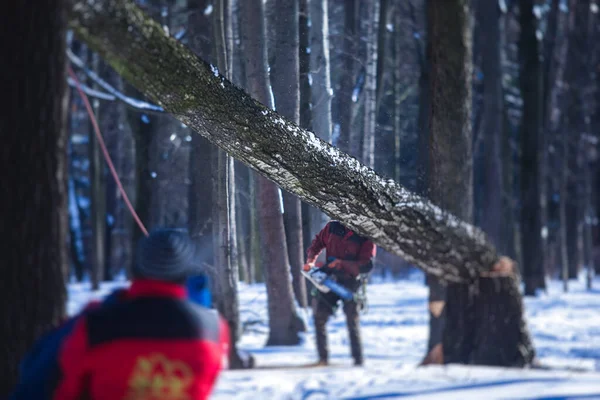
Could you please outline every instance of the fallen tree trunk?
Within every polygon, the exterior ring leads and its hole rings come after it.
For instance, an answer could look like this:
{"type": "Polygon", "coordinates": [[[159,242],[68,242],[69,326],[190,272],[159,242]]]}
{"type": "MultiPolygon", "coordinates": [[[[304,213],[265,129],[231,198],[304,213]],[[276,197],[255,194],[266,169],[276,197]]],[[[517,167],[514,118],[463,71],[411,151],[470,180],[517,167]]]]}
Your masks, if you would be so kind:
{"type": "MultiPolygon", "coordinates": [[[[96,0],[92,2],[77,0],[71,13],[70,24],[76,34],[103,57],[127,80],[180,120],[234,157],[244,162],[280,186],[361,234],[370,238],[379,246],[406,259],[445,282],[472,283],[491,270],[499,256],[482,231],[448,213],[408,191],[392,180],[385,180],[353,158],[287,120],[251,97],[219,74],[217,69],[198,58],[183,45],[164,33],[160,26],[152,21],[130,0],[96,0]]],[[[522,302],[515,277],[500,280],[500,290],[513,296],[515,300],[512,310],[522,321],[522,364],[528,364],[533,356],[533,351],[522,313],[522,302]]]]}
{"type": "Polygon", "coordinates": [[[165,34],[160,25],[150,20],[131,0],[97,0],[93,2],[76,1],[70,17],[70,27],[133,85],[195,131],[287,190],[363,235],[370,237],[377,245],[414,263],[429,273],[451,282],[467,282],[476,279],[482,271],[489,271],[498,258],[498,254],[481,231],[408,191],[394,181],[385,180],[353,158],[294,124],[252,98],[219,74],[217,68],[199,59],[183,45],[165,34]]]}

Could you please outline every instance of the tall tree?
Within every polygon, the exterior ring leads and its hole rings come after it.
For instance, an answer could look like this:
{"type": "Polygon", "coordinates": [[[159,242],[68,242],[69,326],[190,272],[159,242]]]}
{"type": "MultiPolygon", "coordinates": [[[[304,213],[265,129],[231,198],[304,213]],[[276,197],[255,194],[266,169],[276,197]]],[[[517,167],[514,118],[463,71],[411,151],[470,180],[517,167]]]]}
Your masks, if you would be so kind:
{"type": "Polygon", "coordinates": [[[365,16],[367,25],[366,62],[365,73],[364,96],[364,116],[362,153],[362,162],[366,165],[373,168],[375,164],[375,133],[377,125],[377,86],[378,78],[377,74],[378,58],[378,47],[379,7],[379,0],[370,0],[366,5],[367,12],[365,16]]]}
{"type": "MultiPolygon", "coordinates": [[[[267,31],[274,36],[271,40],[273,44],[273,54],[271,60],[271,81],[276,111],[295,123],[299,125],[300,117],[299,37],[299,29],[298,0],[273,0],[269,3],[273,9],[270,14],[277,17],[268,20],[274,26],[267,31]]],[[[293,282],[293,287],[296,300],[301,307],[305,308],[307,305],[305,280],[301,273],[304,257],[301,203],[297,197],[287,192],[283,192],[284,218],[288,252],[293,282]]]]}
{"type": "MultiPolygon", "coordinates": [[[[309,7],[311,24],[310,29],[310,74],[312,82],[311,88],[312,112],[312,130],[324,141],[331,143],[332,125],[331,103],[332,97],[330,66],[330,56],[328,0],[321,1],[310,1],[309,7]]],[[[326,216],[316,208],[310,208],[310,239],[314,237],[326,223],[326,216]]]]}
{"type": "MultiPolygon", "coordinates": [[[[91,119],[89,122],[89,145],[90,173],[91,191],[90,195],[91,203],[92,240],[91,251],[92,255],[91,260],[91,278],[93,290],[98,290],[100,283],[103,279],[106,263],[106,250],[105,246],[106,234],[106,181],[105,166],[98,139],[95,132],[91,119]]],[[[99,72],[100,62],[98,55],[88,51],[88,62],[94,72],[99,72]]],[[[95,118],[100,119],[100,103],[97,99],[92,102],[93,111],[95,118]]],[[[89,85],[96,90],[96,85],[90,80],[89,85]]]]}
{"type": "Polygon", "coordinates": [[[344,67],[340,77],[340,87],[336,95],[336,101],[338,112],[340,131],[337,146],[344,151],[349,151],[352,124],[352,118],[353,106],[352,95],[356,73],[355,60],[356,49],[358,48],[358,39],[357,35],[358,29],[358,22],[359,0],[344,0],[344,7],[343,56],[343,63],[344,67]]]}
{"type": "MultiPolygon", "coordinates": [[[[229,366],[233,369],[245,366],[237,350],[237,343],[241,334],[238,293],[237,286],[239,278],[236,247],[235,226],[235,193],[233,161],[224,151],[219,149],[213,152],[213,227],[215,263],[218,279],[218,287],[217,306],[221,314],[228,322],[231,338],[231,345],[229,349],[229,366]]],[[[222,73],[230,79],[232,75],[230,59],[231,59],[231,47],[227,47],[226,32],[230,31],[231,17],[231,3],[227,0],[217,0],[214,5],[213,18],[213,33],[215,58],[217,67],[221,69],[222,73]]]]}
{"type": "Polygon", "coordinates": [[[505,217],[503,203],[504,194],[503,175],[502,138],[504,133],[502,73],[501,53],[503,45],[503,32],[501,31],[503,14],[499,3],[495,2],[491,4],[486,4],[479,7],[482,41],[485,45],[482,50],[483,96],[483,109],[481,134],[483,135],[484,147],[483,166],[485,175],[481,214],[481,227],[487,234],[492,242],[500,249],[506,251],[504,232],[504,221],[505,217]]]}
{"type": "MultiPolygon", "coordinates": [[[[216,150],[212,144],[200,135],[192,135],[189,164],[190,184],[188,193],[189,203],[188,227],[192,238],[196,241],[200,249],[200,256],[204,263],[212,267],[215,265],[212,228],[213,220],[212,206],[213,202],[212,177],[212,154],[216,150]]],[[[209,0],[188,0],[188,43],[193,52],[206,60],[212,60],[212,19],[203,12],[210,4],[209,0]]],[[[214,279],[214,274],[210,276],[214,279]]]]}
{"type": "MultiPolygon", "coordinates": [[[[262,251],[268,297],[269,331],[267,345],[293,345],[299,343],[300,338],[298,333],[304,329],[303,321],[298,316],[293,299],[293,292],[290,277],[290,269],[283,220],[281,211],[279,190],[276,185],[268,180],[263,176],[258,176],[257,192],[262,251]]],[[[265,28],[263,4],[262,0],[249,0],[240,3],[241,27],[241,37],[245,53],[246,85],[248,91],[264,104],[273,109],[273,103],[269,88],[269,78],[267,72],[267,53],[265,43],[265,28]]]]}
{"type": "Polygon", "coordinates": [[[67,1],[49,0],[35,3],[35,7],[26,2],[17,2],[6,8],[0,17],[0,23],[4,33],[0,41],[2,54],[7,54],[3,68],[9,79],[3,79],[0,85],[3,94],[12,99],[4,105],[4,114],[0,121],[0,133],[4,141],[0,155],[0,165],[3,171],[11,171],[3,177],[1,217],[4,233],[1,247],[3,256],[1,287],[2,299],[0,309],[5,322],[2,333],[4,338],[0,347],[0,398],[7,398],[16,383],[19,363],[34,341],[47,330],[58,324],[65,315],[68,223],[67,218],[67,176],[66,81],[65,66],[67,1]]]}
{"type": "MultiPolygon", "coordinates": [[[[532,362],[534,351],[523,315],[523,304],[518,282],[510,268],[504,268],[496,251],[480,230],[435,206],[425,199],[413,194],[394,181],[386,180],[347,155],[294,124],[242,91],[222,76],[215,74],[210,65],[195,57],[182,45],[162,34],[160,27],[148,20],[130,0],[101,0],[100,6],[80,0],[72,10],[71,25],[75,32],[113,65],[118,65],[123,76],[164,106],[166,110],[238,159],[251,166],[265,176],[360,234],[370,238],[378,245],[448,282],[462,282],[473,297],[477,319],[476,335],[467,337],[474,343],[470,361],[477,364],[524,366],[532,362]]],[[[243,41],[256,40],[259,50],[263,44],[262,2],[258,1],[242,12],[244,33],[243,41]]],[[[259,77],[263,85],[248,81],[249,87],[260,89],[261,100],[269,101],[266,74],[266,55],[262,46],[260,59],[248,63],[247,77],[259,77]]],[[[287,284],[287,294],[279,304],[282,316],[290,315],[293,308],[289,271],[282,268],[278,272],[287,284]]],[[[285,329],[292,326],[289,319],[274,321],[285,329]]],[[[255,47],[244,45],[245,52],[255,47]]],[[[271,202],[272,209],[277,209],[276,202],[271,202]]],[[[270,269],[266,277],[273,279],[270,269]]],[[[464,336],[464,331],[453,331],[464,336]]]]}
{"type": "Polygon", "coordinates": [[[545,277],[543,253],[542,228],[541,185],[541,152],[545,150],[541,148],[543,107],[542,96],[543,72],[539,40],[536,33],[538,28],[537,18],[534,13],[534,0],[520,0],[519,4],[521,32],[519,42],[520,74],[520,85],[523,102],[523,110],[520,134],[521,145],[520,170],[520,179],[521,205],[520,212],[521,230],[522,272],[525,284],[525,294],[534,295],[537,289],[545,289],[545,277]]]}
{"type": "MultiPolygon", "coordinates": [[[[430,164],[429,197],[431,201],[466,221],[471,222],[473,216],[472,135],[470,114],[471,110],[471,77],[472,71],[471,48],[470,9],[466,0],[427,0],[427,56],[430,67],[429,108],[429,126],[430,164]]],[[[452,360],[456,361],[456,347],[463,346],[466,339],[463,334],[460,342],[451,344],[441,340],[444,329],[452,331],[463,331],[467,328],[461,324],[460,314],[464,312],[464,305],[458,300],[468,288],[464,285],[450,285],[446,294],[446,288],[437,277],[430,275],[428,279],[429,286],[430,336],[428,348],[435,361],[452,360]],[[450,313],[449,318],[454,318],[445,329],[446,313],[450,313]]]]}
{"type": "MultiPolygon", "coordinates": [[[[100,130],[104,137],[108,151],[122,180],[125,178],[125,171],[119,163],[120,146],[124,146],[131,133],[127,122],[125,104],[119,101],[102,101],[98,109],[100,130]]],[[[106,199],[106,212],[101,216],[105,222],[105,249],[104,280],[111,280],[115,272],[114,266],[119,264],[119,260],[113,259],[117,249],[125,244],[113,237],[117,235],[116,222],[119,217],[118,209],[122,204],[116,183],[112,177],[106,177],[106,187],[104,195],[106,199]]],[[[109,66],[100,61],[99,74],[102,79],[121,92],[124,85],[120,76],[109,66]]],[[[106,162],[102,156],[101,161],[102,170],[106,170],[106,162]]]]}

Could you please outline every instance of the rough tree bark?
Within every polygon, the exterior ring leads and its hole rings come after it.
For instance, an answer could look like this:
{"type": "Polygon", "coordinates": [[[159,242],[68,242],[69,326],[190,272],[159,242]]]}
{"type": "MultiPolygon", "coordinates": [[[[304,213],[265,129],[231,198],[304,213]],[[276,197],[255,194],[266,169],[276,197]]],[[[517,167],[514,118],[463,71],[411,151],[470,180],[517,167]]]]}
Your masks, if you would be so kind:
{"type": "MultiPolygon", "coordinates": [[[[263,175],[357,232],[372,239],[379,246],[406,259],[429,273],[451,282],[478,283],[481,275],[489,272],[500,256],[480,230],[410,192],[391,180],[385,180],[347,155],[292,123],[248,95],[211,69],[210,65],[191,54],[183,45],[165,36],[159,26],[148,19],[133,2],[125,0],[99,0],[93,6],[82,0],[76,2],[71,14],[71,27],[127,79],[140,88],[169,112],[233,156],[249,165],[263,175]]],[[[532,361],[533,351],[523,316],[522,301],[516,279],[511,277],[488,280],[498,288],[479,291],[477,301],[487,305],[490,300],[505,300],[490,312],[503,308],[511,318],[490,323],[490,329],[497,329],[496,343],[480,342],[480,349],[500,348],[508,353],[504,359],[507,364],[522,365],[532,361]],[[508,322],[518,327],[519,343],[498,336],[508,322]]],[[[264,72],[266,57],[263,49],[261,58],[248,65],[247,77],[259,77],[265,82],[264,72]]],[[[268,104],[269,96],[265,86],[250,82],[249,88],[268,104]]],[[[261,3],[249,8],[240,14],[249,20],[254,12],[262,13],[261,3]]],[[[262,35],[244,32],[245,50],[252,49],[247,40],[261,40],[262,35]]],[[[243,29],[251,29],[255,24],[242,23],[243,29]]],[[[289,272],[283,271],[289,283],[289,272]]]]}
{"type": "MultiPolygon", "coordinates": [[[[89,151],[90,169],[89,167],[91,189],[90,194],[91,205],[90,209],[92,234],[91,247],[91,281],[93,290],[98,290],[103,279],[106,262],[105,244],[106,232],[106,183],[105,166],[99,143],[91,121],[89,119],[89,151]]],[[[94,72],[99,72],[100,64],[99,57],[88,49],[88,63],[94,72]]],[[[100,121],[100,103],[97,99],[93,99],[91,104],[95,118],[100,121]]],[[[98,89],[91,81],[87,83],[91,88],[98,89]]]]}
{"type": "Polygon", "coordinates": [[[3,174],[0,214],[2,225],[2,268],[0,313],[4,320],[0,350],[0,398],[7,398],[17,380],[19,364],[24,354],[40,335],[60,322],[65,313],[66,289],[68,220],[67,215],[67,186],[66,71],[65,55],[66,49],[67,1],[49,0],[35,3],[35,7],[26,2],[17,2],[6,8],[0,17],[0,24],[3,33],[0,42],[2,54],[11,55],[4,60],[3,70],[10,79],[3,79],[0,84],[3,95],[10,100],[4,106],[0,127],[3,144],[0,154],[0,168],[11,173],[3,174]]]}
{"type": "MultiPolygon", "coordinates": [[[[283,220],[280,208],[280,200],[278,187],[263,176],[258,176],[258,184],[257,188],[261,243],[268,298],[269,334],[267,345],[294,345],[299,343],[300,338],[298,333],[304,329],[303,321],[298,316],[293,299],[293,293],[290,277],[290,269],[283,220]]],[[[269,91],[269,79],[267,73],[267,56],[265,44],[265,34],[264,13],[262,0],[243,1],[240,6],[241,18],[241,39],[244,44],[247,87],[248,91],[255,96],[264,104],[273,107],[273,101],[269,91]]],[[[223,87],[227,87],[222,80],[223,87]]]]}
{"type": "Polygon", "coordinates": [[[582,217],[582,212],[580,200],[584,194],[581,189],[580,180],[582,175],[581,162],[581,145],[582,135],[585,131],[584,108],[581,93],[586,84],[586,72],[585,58],[588,51],[586,47],[587,20],[590,4],[590,0],[570,0],[569,5],[568,39],[567,62],[565,74],[567,103],[565,108],[564,143],[564,157],[563,165],[566,181],[566,193],[563,199],[565,208],[564,212],[566,233],[566,242],[568,257],[568,279],[577,279],[580,267],[581,253],[578,246],[580,237],[579,225],[582,217]]]}
{"type": "Polygon", "coordinates": [[[361,155],[362,163],[371,168],[374,168],[375,162],[375,134],[377,118],[377,82],[378,78],[377,73],[378,40],[379,14],[379,0],[371,0],[366,5],[367,10],[366,14],[367,32],[365,79],[364,90],[364,121],[362,134],[363,139],[361,155]]]}
{"type": "Polygon", "coordinates": [[[350,150],[350,139],[352,127],[352,118],[353,102],[351,101],[356,71],[355,64],[355,56],[357,47],[358,16],[359,0],[344,0],[344,16],[343,49],[344,68],[340,78],[340,87],[336,95],[337,99],[338,114],[340,130],[337,146],[344,151],[350,150]]]}
{"type": "MultiPolygon", "coordinates": [[[[308,0],[299,0],[299,13],[298,17],[299,29],[299,46],[298,50],[299,56],[300,115],[300,126],[305,129],[312,131],[311,88],[310,62],[312,50],[310,40],[311,27],[309,27],[309,23],[310,13],[308,0]]],[[[303,251],[312,240],[314,230],[312,220],[314,215],[321,212],[306,203],[301,202],[302,222],[303,244],[303,251]]],[[[307,302],[310,303],[311,291],[312,287],[309,281],[305,282],[307,295],[307,302]]]]}
{"type": "MultiPolygon", "coordinates": [[[[237,345],[241,332],[239,309],[239,302],[237,286],[239,280],[236,245],[235,228],[235,194],[233,158],[229,157],[224,151],[219,149],[213,153],[213,233],[215,261],[215,268],[218,276],[219,296],[217,300],[218,310],[228,323],[231,337],[231,345],[229,349],[229,369],[238,369],[245,366],[238,352],[237,345]]],[[[232,75],[230,59],[231,59],[231,47],[228,48],[225,33],[231,29],[227,25],[231,24],[231,3],[227,0],[217,0],[214,4],[213,18],[212,22],[215,57],[217,68],[221,69],[222,73],[230,79],[232,75]]]]}
{"type": "MultiPolygon", "coordinates": [[[[465,0],[428,0],[426,9],[428,29],[427,40],[427,58],[430,66],[429,107],[429,169],[430,173],[429,188],[429,197],[431,201],[466,221],[471,222],[473,217],[472,135],[470,116],[471,108],[471,75],[472,71],[471,50],[471,30],[469,24],[469,6],[465,0]]],[[[429,350],[436,353],[430,355],[441,361],[459,362],[457,354],[465,344],[465,326],[460,318],[465,309],[465,304],[459,301],[468,290],[467,285],[451,285],[447,290],[435,276],[428,276],[429,292],[430,330],[429,350]],[[445,337],[453,337],[457,341],[449,343],[443,339],[443,332],[445,337]],[[450,313],[449,319],[454,318],[446,327],[446,313],[450,313]],[[438,359],[443,354],[443,360],[438,359]]]]}
{"type": "MultiPolygon", "coordinates": [[[[200,248],[200,256],[203,262],[211,266],[215,265],[212,229],[212,206],[213,202],[212,179],[212,153],[217,150],[210,142],[200,135],[192,135],[189,164],[190,184],[188,195],[189,203],[188,228],[191,236],[200,248]]],[[[208,16],[204,15],[204,11],[209,4],[209,0],[188,0],[189,15],[188,20],[188,37],[190,47],[194,53],[203,58],[208,60],[212,59],[211,53],[212,47],[211,43],[212,19],[208,16]]]]}
{"type": "MultiPolygon", "coordinates": [[[[310,32],[310,72],[312,80],[311,92],[312,108],[312,130],[324,141],[331,143],[332,125],[331,105],[332,93],[330,67],[328,0],[310,2],[309,6],[311,23],[310,32]]],[[[319,210],[315,208],[310,208],[310,235],[311,241],[327,222],[327,217],[319,210]]]]}
{"type": "MultiPolygon", "coordinates": [[[[270,76],[276,111],[298,125],[300,121],[299,52],[299,31],[298,0],[273,0],[269,3],[273,9],[270,13],[277,18],[270,18],[269,23],[273,24],[273,28],[267,30],[272,36],[273,52],[270,76]]],[[[304,257],[301,203],[296,196],[284,191],[283,195],[285,232],[294,292],[296,300],[302,308],[307,307],[306,290],[305,280],[301,273],[304,257]]]]}
{"type": "MultiPolygon", "coordinates": [[[[123,168],[119,165],[118,158],[119,147],[123,146],[125,138],[129,136],[125,105],[121,102],[115,101],[109,102],[101,102],[99,109],[99,121],[100,129],[105,139],[106,145],[115,165],[120,177],[123,178],[124,174],[123,168]]],[[[115,221],[117,220],[118,209],[123,206],[123,202],[117,189],[117,185],[112,176],[106,176],[106,213],[103,218],[111,217],[110,224],[108,219],[106,219],[105,251],[104,280],[112,280],[113,275],[117,272],[114,268],[115,265],[119,266],[119,260],[113,259],[113,254],[118,253],[117,249],[123,245],[116,236],[113,239],[115,228],[115,221]]],[[[122,78],[109,66],[105,63],[101,61],[99,69],[99,74],[105,81],[118,90],[123,91],[123,86],[122,78]]],[[[101,157],[102,165],[102,169],[106,169],[106,161],[101,157]]]]}
{"type": "Polygon", "coordinates": [[[543,81],[543,71],[539,48],[540,44],[536,34],[538,24],[533,9],[535,1],[531,0],[520,0],[519,6],[521,31],[519,41],[520,73],[520,85],[523,101],[523,111],[520,136],[521,140],[520,174],[521,204],[520,210],[522,265],[521,269],[525,285],[525,295],[535,295],[537,289],[545,289],[545,279],[542,231],[541,181],[541,144],[543,117],[542,87],[543,81]]]}
{"type": "Polygon", "coordinates": [[[491,240],[499,249],[506,251],[504,232],[505,218],[503,204],[504,193],[503,176],[502,138],[504,133],[503,122],[503,98],[501,52],[503,44],[501,29],[503,14],[498,3],[494,1],[492,4],[480,6],[482,42],[487,44],[482,48],[483,96],[482,134],[484,135],[484,152],[483,163],[485,180],[484,181],[485,187],[483,192],[481,216],[481,227],[491,240]]]}

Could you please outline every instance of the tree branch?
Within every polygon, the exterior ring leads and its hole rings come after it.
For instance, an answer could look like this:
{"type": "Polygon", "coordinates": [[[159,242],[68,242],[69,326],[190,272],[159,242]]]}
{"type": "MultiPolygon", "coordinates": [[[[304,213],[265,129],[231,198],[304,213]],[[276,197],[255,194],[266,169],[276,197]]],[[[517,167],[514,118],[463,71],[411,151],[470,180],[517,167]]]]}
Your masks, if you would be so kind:
{"type": "Polygon", "coordinates": [[[465,282],[474,280],[484,271],[489,271],[498,258],[497,253],[481,231],[408,191],[394,181],[384,179],[351,157],[294,124],[258,102],[219,74],[216,68],[200,59],[183,45],[170,37],[138,7],[130,0],[76,0],[70,15],[70,25],[78,37],[96,51],[134,86],[175,117],[219,147],[284,188],[357,232],[370,238],[378,245],[446,281],[465,282]]]}

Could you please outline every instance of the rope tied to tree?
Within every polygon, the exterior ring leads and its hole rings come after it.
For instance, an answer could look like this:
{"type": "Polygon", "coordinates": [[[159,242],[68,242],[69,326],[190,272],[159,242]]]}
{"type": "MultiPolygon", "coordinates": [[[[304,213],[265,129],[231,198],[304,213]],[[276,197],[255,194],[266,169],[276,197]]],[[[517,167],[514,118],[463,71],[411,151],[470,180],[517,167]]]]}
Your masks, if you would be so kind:
{"type": "Polygon", "coordinates": [[[119,177],[105,144],[96,118],[93,111],[87,95],[83,90],[79,81],[71,66],[68,66],[68,72],[75,83],[78,92],[83,101],[92,124],[96,136],[104,156],[105,160],[121,194],[129,210],[138,226],[145,236],[149,235],[147,230],[132,205],[119,177]]]}

